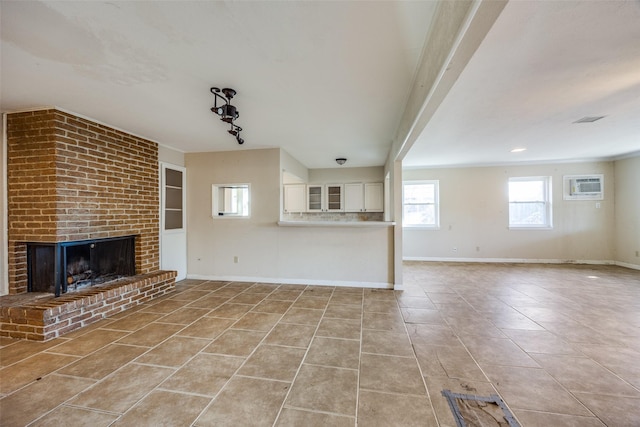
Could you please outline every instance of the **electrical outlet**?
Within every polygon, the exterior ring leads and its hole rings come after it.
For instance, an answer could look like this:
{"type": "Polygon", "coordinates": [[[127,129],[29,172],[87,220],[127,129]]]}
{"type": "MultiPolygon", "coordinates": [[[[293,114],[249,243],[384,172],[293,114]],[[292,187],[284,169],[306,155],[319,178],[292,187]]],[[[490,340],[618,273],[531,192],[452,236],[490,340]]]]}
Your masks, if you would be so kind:
{"type": "Polygon", "coordinates": [[[480,251],[480,247],[478,246],[476,246],[476,251],[479,252],[480,251]]]}
{"type": "Polygon", "coordinates": [[[601,207],[601,203],[600,202],[596,202],[595,206],[597,210],[598,209],[601,207]]]}
{"type": "Polygon", "coordinates": [[[239,263],[239,258],[238,256],[234,256],[233,260],[235,264],[239,263]]]}

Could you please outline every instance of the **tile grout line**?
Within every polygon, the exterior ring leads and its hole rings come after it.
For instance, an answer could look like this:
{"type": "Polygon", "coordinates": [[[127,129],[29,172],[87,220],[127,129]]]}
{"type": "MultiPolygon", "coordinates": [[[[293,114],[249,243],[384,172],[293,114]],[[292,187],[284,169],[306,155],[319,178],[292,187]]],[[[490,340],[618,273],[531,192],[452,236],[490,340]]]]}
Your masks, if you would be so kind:
{"type": "Polygon", "coordinates": [[[360,388],[361,374],[362,356],[364,323],[365,303],[366,297],[364,289],[362,295],[361,307],[360,322],[360,340],[359,344],[358,365],[357,373],[356,392],[356,398],[355,427],[358,427],[359,406],[360,400],[360,394],[361,386],[360,388]]]}
{"type": "MultiPolygon", "coordinates": [[[[82,393],[90,390],[98,386],[104,381],[113,376],[127,366],[131,364],[135,364],[147,366],[152,366],[147,364],[136,362],[136,360],[150,352],[160,345],[176,335],[176,334],[195,323],[199,318],[198,318],[177,331],[163,340],[151,347],[143,346],[139,346],[131,345],[135,347],[149,348],[147,350],[133,359],[119,367],[90,386],[74,395],[46,413],[45,415],[48,414],[72,400],[82,393]]],[[[163,380],[155,387],[145,394],[125,411],[119,415],[117,419],[114,422],[120,419],[130,410],[136,407],[141,401],[152,393],[163,382],[168,378],[177,372],[178,368],[163,366],[157,366],[160,367],[174,369],[173,373],[163,380]]],[[[119,339],[127,337],[151,324],[157,322],[154,320],[149,323],[144,325],[137,329],[132,331],[123,331],[128,333],[119,339]]],[[[117,320],[125,319],[128,317],[141,313],[162,314],[162,313],[145,312],[143,308],[117,320]]],[[[165,314],[157,319],[158,320],[172,313],[181,308],[185,308],[183,307],[177,308],[170,312],[165,314]]],[[[148,308],[171,299],[167,297],[167,298],[157,302],[149,307],[148,308]]],[[[83,408],[87,410],[92,410],[96,408],[84,407],[73,405],[75,407],[83,408]]],[[[118,344],[118,341],[114,341],[106,345],[118,344]]],[[[66,365],[58,369],[62,369],[70,365],[66,365]]],[[[120,343],[120,345],[126,345],[128,344],[120,343]]],[[[84,336],[84,333],[77,338],[84,336]]],[[[80,379],[85,377],[76,377],[80,379]]],[[[103,329],[101,328],[97,328],[96,330],[103,329]]],[[[114,329],[106,329],[110,331],[114,329]]],[[[85,355],[82,359],[89,355],[85,355]]],[[[213,290],[208,293],[214,292],[213,290]]],[[[107,347],[105,346],[100,349],[107,347]]],[[[72,363],[77,362],[78,360],[72,363]]],[[[204,296],[200,298],[206,297],[204,296]]]]}
{"type": "MultiPolygon", "coordinates": [[[[435,409],[432,398],[423,373],[422,368],[418,360],[414,345],[408,330],[406,321],[405,321],[403,312],[402,312],[396,291],[394,289],[394,297],[399,310],[403,325],[404,330],[407,337],[411,346],[411,349],[414,361],[415,361],[418,368],[425,391],[431,407],[431,410],[434,416],[437,426],[441,426],[441,422],[435,409]]],[[[433,303],[426,293],[425,291],[425,297],[430,299],[428,300],[433,303]]]]}
{"type": "MultiPolygon", "coordinates": [[[[323,320],[334,292],[335,287],[331,287],[332,289],[331,294],[325,306],[321,317],[316,326],[316,327],[298,367],[291,382],[286,394],[271,427],[275,427],[282,413],[285,408],[287,400],[293,388],[295,382],[307,356],[313,342],[316,337],[317,332],[323,320]]],[[[296,301],[304,294],[304,290],[298,297],[296,301]]],[[[287,311],[287,312],[293,308],[294,302],[287,311]]],[[[305,290],[309,289],[308,285],[305,290]]]]}
{"type": "MultiPolygon", "coordinates": [[[[209,402],[197,415],[191,424],[191,426],[196,426],[198,420],[211,406],[219,395],[224,391],[227,386],[247,362],[270,333],[280,321],[284,315],[283,313],[280,318],[265,335],[256,346],[250,354],[245,357],[243,362],[238,367],[229,377],[215,394],[211,398],[209,402]]],[[[217,339],[230,329],[247,314],[252,312],[251,309],[237,319],[223,331],[211,340],[211,345],[217,339]]],[[[250,305],[254,308],[281,286],[281,284],[277,284],[271,292],[267,293],[258,303],[245,305],[250,305]]],[[[201,354],[212,354],[210,353],[203,353],[203,349],[209,346],[206,346],[194,355],[189,361],[193,360],[197,356],[201,354]]],[[[237,296],[244,293],[252,287],[259,283],[255,281],[250,287],[240,292],[237,296]]],[[[227,303],[235,297],[235,296],[227,301],[216,308],[217,308],[227,303]]],[[[235,282],[228,282],[223,288],[235,282]]],[[[207,317],[205,315],[200,317],[207,317]]]]}

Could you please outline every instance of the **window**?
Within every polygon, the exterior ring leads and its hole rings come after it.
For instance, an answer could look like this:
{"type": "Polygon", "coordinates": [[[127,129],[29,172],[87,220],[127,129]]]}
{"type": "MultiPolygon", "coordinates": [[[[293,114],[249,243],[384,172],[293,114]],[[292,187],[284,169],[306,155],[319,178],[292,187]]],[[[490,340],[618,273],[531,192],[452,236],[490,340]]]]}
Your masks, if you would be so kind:
{"type": "Polygon", "coordinates": [[[439,181],[435,180],[429,181],[407,181],[403,183],[403,226],[412,227],[412,226],[437,228],[439,225],[439,195],[438,193],[439,181]]]}
{"type": "Polygon", "coordinates": [[[249,193],[249,184],[227,184],[223,185],[213,185],[212,193],[213,213],[213,218],[228,217],[249,217],[250,198],[249,193]]]}
{"type": "Polygon", "coordinates": [[[509,178],[509,226],[513,228],[552,228],[551,201],[551,177],[519,177],[517,178],[509,178]]]}

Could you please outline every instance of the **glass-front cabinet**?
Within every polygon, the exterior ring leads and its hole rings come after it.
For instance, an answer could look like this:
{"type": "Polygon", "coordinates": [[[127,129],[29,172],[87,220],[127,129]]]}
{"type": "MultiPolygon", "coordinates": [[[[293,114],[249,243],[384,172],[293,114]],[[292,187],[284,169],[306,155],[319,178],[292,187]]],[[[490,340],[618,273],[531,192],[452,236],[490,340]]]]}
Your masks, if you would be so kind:
{"type": "Polygon", "coordinates": [[[339,212],[344,211],[344,188],[342,184],[331,184],[319,185],[307,185],[307,212],[339,212]]]}
{"type": "Polygon", "coordinates": [[[344,210],[344,188],[342,184],[333,184],[331,185],[327,185],[325,186],[327,198],[326,207],[326,211],[333,212],[339,212],[344,210]]]}
{"type": "Polygon", "coordinates": [[[324,190],[323,185],[307,185],[307,212],[322,212],[324,207],[323,198],[324,200],[324,190]]]}

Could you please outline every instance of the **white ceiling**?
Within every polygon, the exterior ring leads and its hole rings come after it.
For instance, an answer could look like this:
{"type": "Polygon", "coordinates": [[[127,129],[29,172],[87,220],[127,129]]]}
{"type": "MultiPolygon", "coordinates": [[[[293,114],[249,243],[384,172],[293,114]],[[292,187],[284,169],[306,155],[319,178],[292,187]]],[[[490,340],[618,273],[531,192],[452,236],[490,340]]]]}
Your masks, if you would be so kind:
{"type": "Polygon", "coordinates": [[[403,167],[471,165],[611,158],[640,150],[640,1],[512,1],[508,3],[480,46],[404,160],[403,167]],[[601,120],[591,123],[572,123],[586,116],[606,116],[601,120]],[[526,148],[525,152],[511,153],[513,148],[526,148]]]}
{"type": "MultiPolygon", "coordinates": [[[[0,1],[1,46],[0,107],[4,112],[54,105],[186,152],[281,147],[310,168],[336,167],[335,157],[348,157],[347,166],[376,166],[385,162],[402,115],[436,7],[436,1],[341,1],[269,2],[261,1],[68,2],[0,1]],[[245,145],[239,147],[218,118],[208,110],[214,104],[210,86],[233,87],[238,93],[233,102],[241,113],[236,123],[244,128],[245,145]]],[[[511,1],[505,9],[403,162],[407,167],[492,164],[503,162],[606,158],[640,150],[640,1],[600,1],[511,1]],[[592,124],[572,124],[578,118],[603,114],[607,117],[592,124]],[[512,154],[510,148],[527,147],[524,153],[512,154]]]]}
{"type": "Polygon", "coordinates": [[[2,111],[54,105],[187,152],[282,147],[309,168],[335,167],[335,157],[348,157],[348,167],[383,165],[407,99],[435,7],[436,2],[218,1],[195,1],[23,2],[1,1],[2,111]],[[235,88],[237,95],[232,101],[241,114],[236,123],[243,128],[244,145],[240,147],[227,131],[228,127],[209,110],[213,105],[212,86],[235,88]]]}

